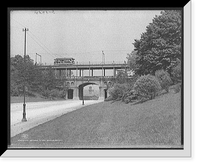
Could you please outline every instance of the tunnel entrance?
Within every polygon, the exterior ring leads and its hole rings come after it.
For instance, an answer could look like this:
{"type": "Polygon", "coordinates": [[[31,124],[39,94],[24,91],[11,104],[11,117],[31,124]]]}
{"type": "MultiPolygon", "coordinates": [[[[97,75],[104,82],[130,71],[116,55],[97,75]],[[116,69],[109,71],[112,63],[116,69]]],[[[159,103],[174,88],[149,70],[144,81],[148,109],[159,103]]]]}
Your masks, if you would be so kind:
{"type": "Polygon", "coordinates": [[[91,83],[87,82],[89,83],[84,83],[80,85],[79,86],[78,91],[79,91],[78,95],[80,100],[98,100],[99,96],[99,86],[95,83],[91,83]],[[89,86],[90,85],[92,86],[89,86]]]}

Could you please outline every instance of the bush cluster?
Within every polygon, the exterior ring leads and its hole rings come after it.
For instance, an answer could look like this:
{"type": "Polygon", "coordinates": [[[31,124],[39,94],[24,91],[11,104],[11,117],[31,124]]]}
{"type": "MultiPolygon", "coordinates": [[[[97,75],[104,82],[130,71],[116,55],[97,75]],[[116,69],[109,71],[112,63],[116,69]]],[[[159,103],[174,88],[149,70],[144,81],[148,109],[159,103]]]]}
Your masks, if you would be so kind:
{"type": "Polygon", "coordinates": [[[66,95],[66,91],[64,90],[53,89],[51,90],[45,90],[42,92],[42,96],[45,98],[49,98],[53,100],[57,98],[61,98],[65,99],[66,95]]]}
{"type": "Polygon", "coordinates": [[[116,83],[113,87],[110,88],[108,92],[109,92],[110,98],[113,100],[121,100],[123,96],[127,91],[128,89],[127,84],[120,84],[116,83]]]}
{"type": "Polygon", "coordinates": [[[127,104],[131,102],[133,102],[137,100],[138,98],[138,93],[134,90],[132,90],[124,94],[123,99],[122,97],[122,101],[126,103],[127,104]]]}
{"type": "Polygon", "coordinates": [[[142,76],[136,81],[134,85],[134,89],[137,93],[138,94],[138,98],[142,100],[145,99],[152,99],[156,97],[154,96],[156,96],[158,92],[161,88],[160,84],[156,77],[151,75],[145,75],[143,76],[142,76]]]}
{"type": "Polygon", "coordinates": [[[126,103],[135,102],[142,102],[153,99],[157,96],[162,89],[165,89],[168,93],[168,90],[170,86],[172,83],[169,73],[163,70],[159,70],[155,72],[155,76],[151,75],[150,74],[138,77],[132,82],[129,82],[121,84],[117,83],[112,87],[108,90],[110,96],[104,101],[116,100],[118,101],[120,100],[126,103]]]}
{"type": "Polygon", "coordinates": [[[172,86],[169,87],[169,92],[172,93],[179,93],[177,92],[181,91],[181,83],[177,83],[179,84],[176,84],[172,86]]]}
{"type": "Polygon", "coordinates": [[[171,72],[172,76],[172,77],[174,84],[179,83],[182,81],[182,75],[181,62],[180,62],[173,68],[172,69],[172,74],[171,72]]]}
{"type": "Polygon", "coordinates": [[[159,82],[162,89],[165,89],[168,93],[168,89],[169,87],[172,83],[172,81],[170,77],[169,73],[163,70],[157,70],[155,73],[155,75],[159,82]]]}

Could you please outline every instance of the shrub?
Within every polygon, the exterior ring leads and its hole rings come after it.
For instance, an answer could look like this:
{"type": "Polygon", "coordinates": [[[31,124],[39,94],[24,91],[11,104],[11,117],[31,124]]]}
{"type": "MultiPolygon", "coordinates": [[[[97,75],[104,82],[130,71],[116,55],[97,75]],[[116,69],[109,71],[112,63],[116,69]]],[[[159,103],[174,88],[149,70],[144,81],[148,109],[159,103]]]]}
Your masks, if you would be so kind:
{"type": "Polygon", "coordinates": [[[36,97],[36,94],[35,93],[31,91],[27,91],[26,94],[27,96],[32,97],[36,97]]]}
{"type": "Polygon", "coordinates": [[[59,91],[59,97],[65,99],[66,97],[67,90],[66,92],[66,90],[63,90],[59,91]]]}
{"type": "Polygon", "coordinates": [[[138,96],[137,92],[135,90],[131,90],[127,92],[126,92],[122,98],[122,102],[123,101],[126,103],[132,102],[136,100],[137,100],[138,96]]]}
{"type": "Polygon", "coordinates": [[[158,80],[160,84],[162,89],[165,89],[168,93],[168,89],[169,87],[172,83],[172,81],[170,77],[169,73],[163,70],[157,70],[155,73],[155,75],[158,80]]]}
{"type": "Polygon", "coordinates": [[[41,93],[41,95],[45,98],[49,98],[51,93],[51,91],[49,90],[43,90],[41,93]]]}
{"type": "Polygon", "coordinates": [[[60,97],[59,96],[59,90],[55,89],[54,89],[50,91],[50,96],[48,96],[52,99],[60,97]]]}
{"type": "Polygon", "coordinates": [[[112,97],[113,96],[109,96],[103,101],[112,101],[113,100],[112,97]]]}
{"type": "Polygon", "coordinates": [[[20,94],[20,93],[17,86],[12,86],[14,87],[11,86],[10,92],[11,96],[19,96],[20,94]]]}
{"type": "Polygon", "coordinates": [[[175,85],[169,87],[169,92],[172,93],[178,93],[181,89],[181,83],[179,83],[175,85]]]}
{"type": "Polygon", "coordinates": [[[113,87],[108,90],[108,91],[110,95],[113,100],[120,100],[127,90],[128,89],[127,84],[115,84],[113,87]]]}
{"type": "Polygon", "coordinates": [[[172,67],[172,71],[171,75],[172,73],[172,78],[175,84],[178,83],[180,83],[182,79],[181,63],[182,62],[177,62],[179,63],[173,68],[172,67]]]}
{"type": "Polygon", "coordinates": [[[11,81],[10,90],[10,95],[13,96],[18,96],[23,95],[23,85],[22,84],[18,85],[17,83],[12,83],[11,81]]]}
{"type": "Polygon", "coordinates": [[[145,75],[138,78],[139,79],[135,82],[134,87],[134,88],[137,93],[138,97],[140,100],[147,99],[151,99],[155,98],[156,95],[161,88],[160,84],[156,77],[151,75],[145,75]]]}
{"type": "Polygon", "coordinates": [[[126,72],[124,71],[119,71],[116,77],[116,82],[119,84],[123,84],[127,82],[128,76],[126,72]]]}

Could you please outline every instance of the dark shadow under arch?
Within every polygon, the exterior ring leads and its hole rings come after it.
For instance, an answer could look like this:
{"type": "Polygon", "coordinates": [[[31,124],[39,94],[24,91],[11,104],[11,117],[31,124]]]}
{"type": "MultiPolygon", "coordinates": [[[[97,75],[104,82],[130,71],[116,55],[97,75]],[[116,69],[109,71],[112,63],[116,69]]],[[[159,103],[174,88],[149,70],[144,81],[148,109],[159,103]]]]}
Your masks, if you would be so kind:
{"type": "Polygon", "coordinates": [[[79,91],[78,95],[80,100],[83,100],[83,96],[84,96],[83,92],[83,88],[88,85],[98,85],[98,84],[90,82],[86,83],[84,83],[78,86],[78,91],[79,91]]]}

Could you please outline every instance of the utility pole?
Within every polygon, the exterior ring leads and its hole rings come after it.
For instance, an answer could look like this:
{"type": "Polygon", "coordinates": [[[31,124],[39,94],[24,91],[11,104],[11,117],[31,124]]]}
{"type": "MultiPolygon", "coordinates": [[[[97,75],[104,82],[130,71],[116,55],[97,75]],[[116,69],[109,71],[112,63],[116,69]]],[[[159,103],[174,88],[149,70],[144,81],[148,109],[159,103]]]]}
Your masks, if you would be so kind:
{"type": "MultiPolygon", "coordinates": [[[[26,91],[25,87],[26,89],[25,84],[25,72],[24,74],[24,78],[23,93],[24,97],[23,110],[23,115],[22,122],[26,122],[27,121],[26,116],[26,110],[25,97],[25,92],[26,94],[25,90],[26,91]]],[[[24,66],[25,68],[26,59],[25,61],[26,55],[26,33],[28,30],[28,28],[24,28],[23,31],[25,32],[24,47],[24,66]]]]}

